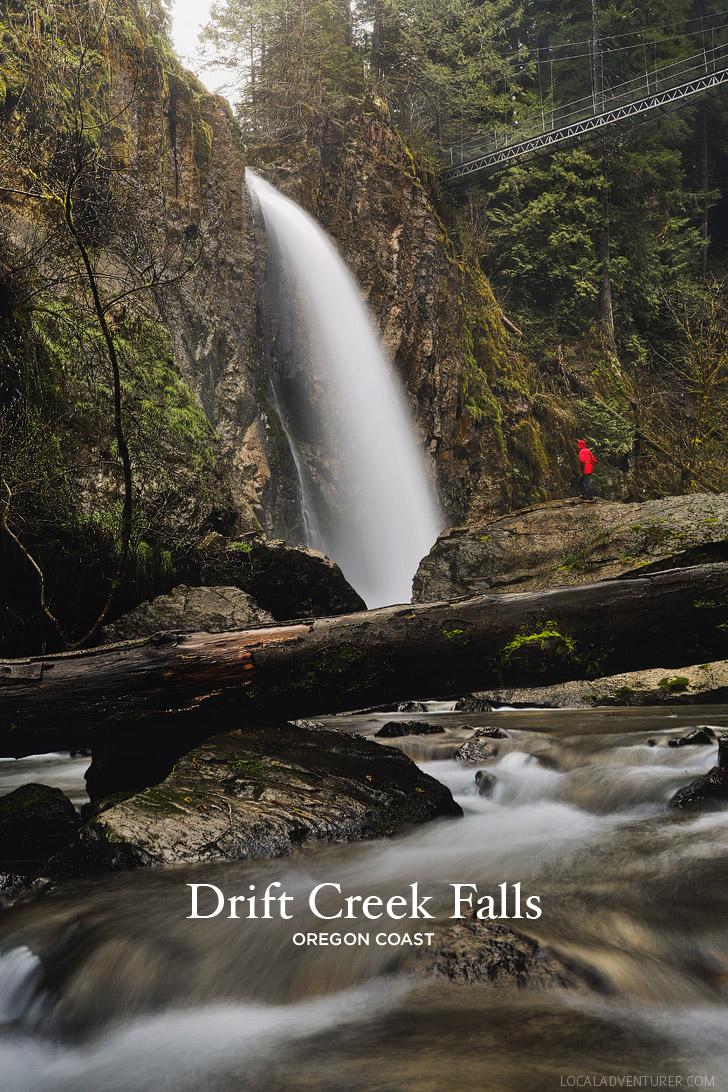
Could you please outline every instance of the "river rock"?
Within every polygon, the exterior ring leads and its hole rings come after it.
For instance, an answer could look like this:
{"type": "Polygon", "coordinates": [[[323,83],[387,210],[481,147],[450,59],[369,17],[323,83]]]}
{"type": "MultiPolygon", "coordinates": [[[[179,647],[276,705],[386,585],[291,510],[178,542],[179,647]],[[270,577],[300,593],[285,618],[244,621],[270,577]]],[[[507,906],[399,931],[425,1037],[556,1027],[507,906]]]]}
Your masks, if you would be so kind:
{"type": "Polygon", "coordinates": [[[728,702],[728,661],[722,660],[688,667],[658,668],[621,674],[589,680],[579,680],[541,687],[506,688],[477,692],[459,701],[456,708],[462,711],[491,711],[493,706],[537,707],[542,708],[592,708],[600,706],[630,706],[720,704],[728,702]]]}
{"type": "Polygon", "coordinates": [[[445,730],[443,726],[425,722],[411,721],[391,721],[384,724],[375,734],[377,737],[386,738],[394,738],[415,735],[427,735],[444,733],[445,730]]]}
{"type": "Polygon", "coordinates": [[[699,777],[675,794],[669,802],[672,807],[680,809],[698,809],[721,805],[728,803],[728,767],[715,766],[708,773],[699,777]]]}
{"type": "Polygon", "coordinates": [[[447,788],[427,775],[399,751],[350,734],[327,728],[297,728],[290,724],[279,724],[216,736],[181,758],[167,780],[103,810],[80,831],[75,859],[66,866],[85,870],[96,867],[117,868],[199,861],[276,857],[318,842],[345,841],[389,835],[407,823],[463,814],[447,788]]]}
{"type": "Polygon", "coordinates": [[[532,506],[476,525],[445,530],[431,551],[421,562],[413,583],[413,603],[482,594],[492,591],[522,591],[593,582],[633,571],[725,560],[728,555],[728,495],[693,494],[629,504],[603,501],[589,506],[571,499],[532,506]]]}
{"type": "Polygon", "coordinates": [[[475,774],[475,782],[478,790],[478,794],[482,796],[491,796],[496,783],[496,779],[494,775],[483,770],[478,770],[475,774]]]}
{"type": "Polygon", "coordinates": [[[236,587],[225,586],[205,587],[192,587],[180,585],[170,592],[143,603],[102,630],[102,643],[112,643],[135,638],[148,637],[155,633],[166,630],[178,633],[205,631],[212,632],[234,631],[274,622],[273,615],[258,606],[248,594],[236,587]]]}
{"type": "Polygon", "coordinates": [[[465,919],[452,924],[436,934],[433,946],[413,954],[413,962],[418,970],[428,972],[457,983],[468,984],[545,988],[552,987],[579,989],[594,985],[589,976],[566,964],[551,950],[497,922],[465,919]]]}
{"type": "Polygon", "coordinates": [[[669,739],[668,746],[673,747],[678,747],[696,745],[712,745],[714,742],[714,731],[707,726],[702,726],[693,730],[685,736],[669,739]]]}
{"type": "Polygon", "coordinates": [[[27,871],[28,867],[45,861],[61,849],[72,839],[80,825],[80,819],[72,802],[61,790],[43,785],[32,783],[23,786],[0,798],[0,870],[4,868],[14,871],[27,871]]]}
{"type": "Polygon", "coordinates": [[[499,750],[498,744],[487,738],[485,739],[471,739],[462,744],[453,756],[457,761],[468,764],[476,764],[497,757],[499,750]]]}
{"type": "Polygon", "coordinates": [[[728,768],[728,735],[724,734],[718,737],[718,766],[722,768],[728,768]]]}
{"type": "Polygon", "coordinates": [[[261,534],[231,544],[220,535],[211,533],[199,543],[194,555],[195,583],[208,586],[232,585],[246,591],[259,606],[270,613],[277,622],[304,617],[330,616],[366,610],[366,604],[346,580],[338,565],[318,551],[302,546],[291,546],[282,541],[267,539],[261,534]]]}

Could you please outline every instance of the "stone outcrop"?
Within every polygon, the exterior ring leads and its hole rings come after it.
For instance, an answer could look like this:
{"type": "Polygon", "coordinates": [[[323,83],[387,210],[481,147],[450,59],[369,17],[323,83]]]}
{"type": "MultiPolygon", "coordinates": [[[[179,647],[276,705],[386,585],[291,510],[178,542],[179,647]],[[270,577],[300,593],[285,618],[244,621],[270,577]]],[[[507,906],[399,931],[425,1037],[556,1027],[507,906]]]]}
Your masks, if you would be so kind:
{"type": "Polygon", "coordinates": [[[200,631],[217,632],[239,630],[275,621],[271,615],[260,608],[250,596],[236,587],[191,587],[180,585],[167,594],[145,602],[103,629],[101,643],[111,643],[149,636],[163,630],[180,633],[200,631]]]}
{"type": "Polygon", "coordinates": [[[191,559],[190,569],[198,583],[212,586],[220,584],[233,585],[246,591],[258,605],[279,621],[310,616],[331,616],[367,609],[364,601],[345,579],[338,565],[319,552],[303,546],[291,546],[280,540],[270,540],[261,535],[254,535],[229,544],[221,535],[209,534],[198,546],[191,559]]]}
{"type": "Polygon", "coordinates": [[[499,591],[522,591],[587,583],[631,572],[724,560],[728,555],[725,541],[728,534],[728,495],[695,494],[629,504],[614,502],[582,503],[576,500],[554,501],[531,507],[476,525],[445,530],[415,575],[413,601],[432,601],[499,591]]]}
{"type": "Polygon", "coordinates": [[[392,834],[404,824],[462,814],[449,791],[398,751],[349,734],[330,729],[303,728],[282,724],[214,737],[180,759],[165,782],[104,809],[81,830],[76,854],[63,867],[88,868],[120,868],[198,861],[276,857],[317,842],[346,841],[392,834]]]}
{"type": "Polygon", "coordinates": [[[596,706],[631,706],[721,704],[728,701],[728,661],[722,660],[683,668],[660,668],[631,672],[589,680],[578,680],[542,687],[502,688],[478,692],[458,700],[457,709],[461,711],[488,711],[495,706],[531,706],[545,708],[592,708],[596,706]]]}

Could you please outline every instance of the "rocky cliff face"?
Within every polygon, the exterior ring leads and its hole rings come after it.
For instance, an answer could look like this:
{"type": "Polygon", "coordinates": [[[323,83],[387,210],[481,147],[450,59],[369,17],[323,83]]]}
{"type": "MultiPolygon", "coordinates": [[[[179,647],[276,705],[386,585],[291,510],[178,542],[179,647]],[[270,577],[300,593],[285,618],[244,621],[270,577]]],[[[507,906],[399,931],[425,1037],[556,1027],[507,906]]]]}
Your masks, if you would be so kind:
{"type": "Polygon", "coordinates": [[[354,106],[343,123],[325,117],[310,120],[306,143],[258,147],[247,153],[252,166],[313,215],[335,239],[363,292],[386,349],[404,383],[443,503],[452,521],[464,518],[473,511],[496,513],[506,506],[502,419],[489,385],[507,364],[506,342],[497,306],[483,277],[458,257],[433,199],[435,181],[421,170],[392,127],[384,102],[370,97],[354,106]]]}

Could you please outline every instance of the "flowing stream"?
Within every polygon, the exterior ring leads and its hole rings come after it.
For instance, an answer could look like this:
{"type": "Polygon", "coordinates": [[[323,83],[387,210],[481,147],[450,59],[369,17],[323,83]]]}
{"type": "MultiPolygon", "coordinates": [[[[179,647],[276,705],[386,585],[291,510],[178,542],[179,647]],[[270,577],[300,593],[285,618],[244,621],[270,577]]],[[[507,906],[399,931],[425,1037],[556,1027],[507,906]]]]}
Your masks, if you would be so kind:
{"type": "MultiPolygon", "coordinates": [[[[715,746],[669,747],[669,740],[697,723],[728,725],[726,706],[672,715],[663,710],[460,713],[429,711],[418,716],[445,727],[443,734],[396,741],[450,787],[464,808],[465,818],[428,823],[379,842],[327,847],[280,860],[177,867],[70,882],[38,901],[17,906],[0,917],[0,1085],[11,1092],[157,1092],[161,1089],[197,1092],[437,1092],[537,1092],[565,1087],[580,1074],[637,1087],[728,1087],[728,869],[728,810],[689,816],[668,808],[670,795],[715,763],[715,746]],[[597,990],[523,990],[463,985],[411,975],[413,948],[395,942],[426,922],[317,921],[307,910],[307,892],[323,882],[339,883],[344,894],[392,896],[417,883],[440,918],[450,917],[453,883],[473,883],[484,893],[507,881],[541,896],[542,918],[511,924],[590,970],[601,984],[597,990]],[[190,883],[213,884],[231,896],[277,881],[295,900],[294,920],[190,919],[190,883]],[[477,795],[473,769],[452,761],[454,750],[478,724],[499,724],[509,734],[487,767],[496,779],[492,797],[477,795]],[[370,945],[297,947],[293,933],[346,931],[372,935],[370,945]],[[379,947],[373,939],[383,928],[396,941],[379,947]]],[[[334,718],[337,725],[371,736],[392,714],[334,718]]]]}
{"type": "Polygon", "coordinates": [[[443,525],[426,471],[405,397],[380,347],[357,286],[325,232],[302,209],[249,169],[246,182],[262,211],[271,246],[266,281],[274,280],[280,320],[278,353],[287,360],[273,369],[273,397],[298,475],[307,544],[333,558],[370,607],[410,601],[412,579],[420,561],[430,549],[443,525]]]}

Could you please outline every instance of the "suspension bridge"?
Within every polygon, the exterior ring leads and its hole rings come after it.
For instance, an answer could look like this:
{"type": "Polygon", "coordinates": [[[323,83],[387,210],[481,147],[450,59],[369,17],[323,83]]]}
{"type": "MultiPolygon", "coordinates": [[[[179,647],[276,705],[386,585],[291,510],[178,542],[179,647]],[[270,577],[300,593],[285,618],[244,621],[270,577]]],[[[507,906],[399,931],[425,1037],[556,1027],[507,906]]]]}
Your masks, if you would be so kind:
{"type": "MultiPolygon", "coordinates": [[[[524,126],[504,125],[479,134],[450,148],[441,161],[440,176],[443,181],[454,181],[479,172],[498,173],[518,161],[547,151],[566,142],[586,138],[611,126],[648,120],[658,113],[692,101],[697,96],[728,84],[728,22],[714,26],[717,15],[707,27],[702,19],[697,44],[695,31],[674,36],[701,48],[682,59],[659,66],[647,64],[649,48],[659,43],[646,41],[644,31],[637,32],[642,38],[633,46],[620,45],[600,52],[600,62],[608,65],[611,54],[642,50],[645,65],[636,77],[596,87],[593,50],[576,56],[588,56],[591,70],[591,94],[557,107],[553,106],[553,61],[542,48],[536,52],[535,63],[538,73],[539,107],[524,126]],[[551,90],[547,99],[542,95],[541,68],[543,64],[550,65],[551,90]]],[[[556,59],[574,62],[574,55],[556,59]]]]}

